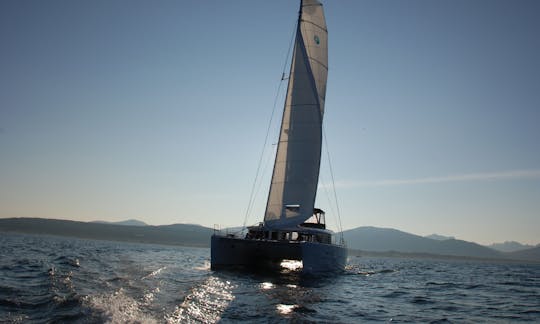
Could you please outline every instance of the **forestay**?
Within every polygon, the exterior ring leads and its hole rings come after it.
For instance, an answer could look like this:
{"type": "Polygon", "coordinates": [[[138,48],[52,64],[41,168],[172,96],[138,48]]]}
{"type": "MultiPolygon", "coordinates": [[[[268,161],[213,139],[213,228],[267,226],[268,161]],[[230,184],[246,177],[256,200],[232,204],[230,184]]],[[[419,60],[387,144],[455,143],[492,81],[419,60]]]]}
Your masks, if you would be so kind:
{"type": "Polygon", "coordinates": [[[319,174],[322,138],[322,123],[324,108],[328,67],[328,50],[326,25],[322,5],[316,0],[302,0],[290,73],[286,98],[273,174],[264,219],[266,226],[273,228],[296,226],[312,216],[316,194],[319,174]]]}

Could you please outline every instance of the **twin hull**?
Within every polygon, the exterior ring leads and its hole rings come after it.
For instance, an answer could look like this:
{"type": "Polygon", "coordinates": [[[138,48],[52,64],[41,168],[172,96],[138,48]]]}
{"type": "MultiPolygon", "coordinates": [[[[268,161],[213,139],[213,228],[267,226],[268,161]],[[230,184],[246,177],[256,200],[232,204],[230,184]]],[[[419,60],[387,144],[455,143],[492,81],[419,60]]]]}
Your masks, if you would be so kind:
{"type": "Polygon", "coordinates": [[[283,260],[301,260],[303,264],[302,272],[318,274],[316,273],[336,272],[343,271],[346,263],[347,255],[347,249],[343,246],[316,242],[298,241],[289,241],[246,239],[238,238],[227,236],[213,235],[211,239],[211,268],[215,270],[219,269],[241,267],[241,268],[264,267],[271,265],[278,265],[283,260]]]}

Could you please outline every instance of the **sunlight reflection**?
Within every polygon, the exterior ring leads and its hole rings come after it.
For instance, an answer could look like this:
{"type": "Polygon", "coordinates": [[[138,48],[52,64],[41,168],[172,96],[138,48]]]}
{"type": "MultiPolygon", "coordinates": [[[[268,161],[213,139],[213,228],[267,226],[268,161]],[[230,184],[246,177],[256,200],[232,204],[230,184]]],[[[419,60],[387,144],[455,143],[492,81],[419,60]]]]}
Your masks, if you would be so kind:
{"type": "Polygon", "coordinates": [[[276,307],[276,309],[280,314],[285,315],[289,314],[298,306],[296,305],[278,304],[276,307]]]}
{"type": "Polygon", "coordinates": [[[281,267],[286,269],[288,270],[295,271],[301,269],[302,269],[303,266],[302,261],[296,260],[283,260],[280,265],[281,267]]]}
{"type": "Polygon", "coordinates": [[[199,322],[206,323],[214,323],[220,321],[222,312],[227,308],[229,304],[234,298],[232,294],[233,285],[229,281],[225,281],[217,277],[210,277],[205,281],[198,285],[192,288],[190,293],[186,296],[182,304],[176,307],[175,311],[170,315],[166,317],[166,322],[171,323],[199,322]]]}
{"type": "Polygon", "coordinates": [[[272,289],[275,286],[270,282],[264,282],[260,284],[260,288],[264,290],[272,289]]]}

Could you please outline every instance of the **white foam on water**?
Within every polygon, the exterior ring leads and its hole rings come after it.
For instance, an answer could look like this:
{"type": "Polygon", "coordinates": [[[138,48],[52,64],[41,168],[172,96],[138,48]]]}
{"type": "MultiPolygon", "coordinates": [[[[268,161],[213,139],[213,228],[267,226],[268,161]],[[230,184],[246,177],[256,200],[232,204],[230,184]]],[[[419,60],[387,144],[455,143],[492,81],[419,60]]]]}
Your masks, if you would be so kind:
{"type": "Polygon", "coordinates": [[[143,297],[144,302],[146,305],[150,305],[154,300],[157,293],[158,294],[160,291],[159,287],[157,287],[150,292],[145,293],[143,297]]]}
{"type": "Polygon", "coordinates": [[[10,312],[8,312],[6,316],[6,318],[0,319],[0,322],[13,323],[13,324],[18,323],[28,323],[29,321],[29,316],[24,314],[13,314],[10,312]]]}
{"type": "Polygon", "coordinates": [[[103,294],[86,297],[83,302],[96,311],[103,314],[106,323],[158,323],[158,321],[147,314],[143,313],[141,310],[141,303],[131,297],[127,296],[121,287],[119,290],[111,294],[103,294]]]}
{"type": "Polygon", "coordinates": [[[209,261],[205,261],[203,265],[201,266],[196,266],[192,269],[197,270],[202,270],[200,271],[210,270],[211,265],[209,261]]]}
{"type": "Polygon", "coordinates": [[[230,282],[214,277],[210,277],[202,283],[192,288],[190,293],[187,295],[182,303],[176,307],[173,313],[166,317],[167,323],[215,323],[219,321],[223,312],[234,298],[232,291],[234,287],[230,282]]]}
{"type": "Polygon", "coordinates": [[[161,267],[156,270],[151,272],[147,275],[142,277],[141,279],[146,279],[151,278],[156,276],[168,267],[161,267]]]}

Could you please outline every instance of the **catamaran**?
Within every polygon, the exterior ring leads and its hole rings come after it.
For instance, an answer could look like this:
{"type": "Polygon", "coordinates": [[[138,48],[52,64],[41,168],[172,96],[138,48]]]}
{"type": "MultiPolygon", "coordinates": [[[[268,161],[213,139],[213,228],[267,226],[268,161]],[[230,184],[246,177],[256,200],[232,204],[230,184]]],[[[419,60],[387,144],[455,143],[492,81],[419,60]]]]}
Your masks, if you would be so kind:
{"type": "Polygon", "coordinates": [[[321,273],[339,271],[344,269],[347,257],[347,250],[344,242],[334,242],[334,233],[325,226],[325,211],[314,207],[319,177],[323,130],[322,126],[325,100],[328,65],[328,39],[325,19],[322,4],[316,0],[301,0],[294,47],[289,76],[286,96],[272,178],[263,222],[255,226],[250,226],[246,235],[223,234],[218,231],[211,237],[211,269],[276,265],[285,260],[301,260],[303,273],[321,273]]]}

